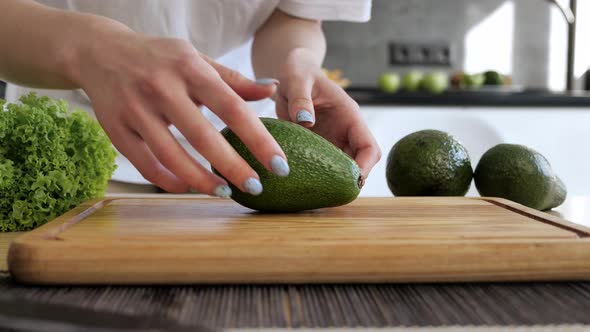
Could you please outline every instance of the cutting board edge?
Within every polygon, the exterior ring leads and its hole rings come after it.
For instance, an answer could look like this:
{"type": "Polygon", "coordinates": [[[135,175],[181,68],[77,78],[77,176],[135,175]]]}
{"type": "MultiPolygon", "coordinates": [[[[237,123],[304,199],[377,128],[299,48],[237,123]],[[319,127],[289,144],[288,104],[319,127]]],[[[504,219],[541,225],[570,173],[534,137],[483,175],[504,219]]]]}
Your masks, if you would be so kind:
{"type": "Polygon", "coordinates": [[[576,233],[579,237],[590,237],[590,228],[583,225],[577,224],[542,211],[531,208],[507,199],[496,197],[473,197],[473,199],[478,199],[486,201],[509,210],[520,214],[541,222],[576,233]]]}
{"type": "Polygon", "coordinates": [[[590,280],[590,239],[556,240],[550,242],[476,243],[466,247],[464,243],[396,244],[377,244],[370,248],[351,248],[343,244],[337,246],[312,249],[293,246],[287,247],[281,252],[260,248],[245,254],[229,247],[226,252],[219,252],[219,247],[203,251],[197,250],[177,256],[172,252],[165,252],[145,258],[145,247],[109,248],[121,256],[111,259],[98,254],[100,247],[78,247],[77,252],[84,260],[63,256],[64,248],[58,245],[41,248],[26,242],[16,241],[9,264],[9,271],[17,282],[40,284],[58,284],[64,280],[74,284],[81,284],[198,283],[273,283],[370,282],[382,282],[495,281],[590,280]],[[352,265],[348,256],[335,259],[333,253],[344,251],[356,256],[352,265]],[[475,263],[483,257],[492,257],[496,254],[504,259],[489,260],[483,265],[475,263]],[[51,257],[61,257],[56,264],[51,264],[51,257]],[[407,268],[407,261],[414,261],[414,268],[407,268]],[[374,250],[383,254],[377,256],[370,253],[374,250]],[[190,263],[198,261],[203,265],[196,266],[190,263]],[[72,280],[72,271],[77,276],[72,280]],[[412,253],[402,255],[396,252],[412,253]],[[332,275],[322,271],[332,271],[332,275]],[[406,269],[400,272],[399,266],[406,269]]]}
{"type": "Polygon", "coordinates": [[[63,214],[51,221],[32,230],[22,234],[13,240],[11,244],[18,240],[36,240],[43,239],[45,240],[58,239],[58,235],[77,223],[82,221],[92,214],[108,204],[115,199],[105,197],[88,200],[82,203],[63,214]]]}

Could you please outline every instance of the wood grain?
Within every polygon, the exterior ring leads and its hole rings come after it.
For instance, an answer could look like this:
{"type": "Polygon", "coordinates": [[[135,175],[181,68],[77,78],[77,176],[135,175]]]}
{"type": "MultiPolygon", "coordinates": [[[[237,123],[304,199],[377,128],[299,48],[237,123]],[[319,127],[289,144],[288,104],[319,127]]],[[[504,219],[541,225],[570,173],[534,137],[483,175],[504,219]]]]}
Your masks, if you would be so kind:
{"type": "Polygon", "coordinates": [[[505,200],[486,198],[422,198],[360,198],[346,206],[294,214],[262,214],[253,212],[228,200],[208,198],[121,199],[113,198],[87,202],[54,221],[16,239],[11,246],[9,254],[9,270],[18,281],[36,283],[108,283],[131,284],[171,283],[348,282],[420,282],[590,279],[590,231],[586,228],[505,200]]]}
{"type": "Polygon", "coordinates": [[[20,232],[8,232],[6,233],[0,232],[0,272],[8,271],[7,270],[7,254],[10,243],[17,237],[24,233],[20,232]]]}

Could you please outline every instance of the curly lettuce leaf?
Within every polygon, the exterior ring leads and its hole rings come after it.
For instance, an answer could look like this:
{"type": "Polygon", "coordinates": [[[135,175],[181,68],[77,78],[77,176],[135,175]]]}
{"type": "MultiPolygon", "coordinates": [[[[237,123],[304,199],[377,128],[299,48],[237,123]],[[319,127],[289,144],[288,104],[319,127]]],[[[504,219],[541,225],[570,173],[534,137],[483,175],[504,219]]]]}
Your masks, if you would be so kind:
{"type": "Polygon", "coordinates": [[[23,231],[32,229],[45,223],[64,213],[84,201],[104,195],[108,180],[116,168],[115,161],[116,153],[108,137],[97,122],[82,111],[70,111],[67,103],[31,93],[20,98],[20,104],[7,104],[0,99],[0,231],[23,231]]]}

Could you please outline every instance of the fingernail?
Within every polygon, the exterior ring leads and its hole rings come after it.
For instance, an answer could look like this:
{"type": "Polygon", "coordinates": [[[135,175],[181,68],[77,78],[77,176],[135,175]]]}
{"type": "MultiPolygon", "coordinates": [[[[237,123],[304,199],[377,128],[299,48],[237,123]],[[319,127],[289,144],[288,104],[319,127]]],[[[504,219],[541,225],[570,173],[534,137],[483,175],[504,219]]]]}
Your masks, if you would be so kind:
{"type": "Polygon", "coordinates": [[[256,196],[263,192],[263,188],[261,182],[257,179],[252,177],[247,179],[244,183],[244,187],[248,193],[249,193],[256,196]]]}
{"type": "Polygon", "coordinates": [[[271,168],[274,174],[278,175],[279,176],[284,177],[288,175],[290,171],[289,165],[285,159],[278,155],[274,155],[271,159],[271,168]]]}
{"type": "Polygon", "coordinates": [[[219,197],[224,198],[230,198],[232,194],[232,192],[231,188],[227,185],[218,185],[214,190],[214,194],[219,197]]]}
{"type": "Polygon", "coordinates": [[[311,113],[309,111],[305,110],[301,110],[297,113],[296,118],[297,122],[309,122],[313,123],[313,117],[311,113]]]}
{"type": "Polygon", "coordinates": [[[279,81],[273,78],[259,78],[255,80],[256,83],[262,85],[269,85],[278,84],[279,82],[279,81]]]}

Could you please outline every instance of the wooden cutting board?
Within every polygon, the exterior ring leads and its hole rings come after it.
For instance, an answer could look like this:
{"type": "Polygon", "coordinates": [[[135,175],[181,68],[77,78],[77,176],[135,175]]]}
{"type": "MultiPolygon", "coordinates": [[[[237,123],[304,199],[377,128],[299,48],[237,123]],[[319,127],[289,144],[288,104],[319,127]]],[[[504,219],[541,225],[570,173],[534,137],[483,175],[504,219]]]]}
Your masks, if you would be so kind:
{"type": "Polygon", "coordinates": [[[360,198],[346,206],[293,214],[260,214],[240,206],[232,201],[210,198],[112,198],[87,202],[42,227],[18,237],[10,246],[8,261],[10,272],[20,282],[50,284],[132,284],[221,283],[416,282],[551,280],[590,280],[590,229],[560,219],[502,199],[460,198],[423,198],[360,198]]]}

